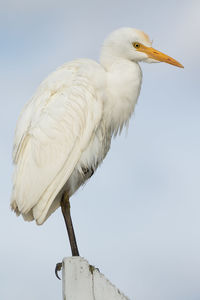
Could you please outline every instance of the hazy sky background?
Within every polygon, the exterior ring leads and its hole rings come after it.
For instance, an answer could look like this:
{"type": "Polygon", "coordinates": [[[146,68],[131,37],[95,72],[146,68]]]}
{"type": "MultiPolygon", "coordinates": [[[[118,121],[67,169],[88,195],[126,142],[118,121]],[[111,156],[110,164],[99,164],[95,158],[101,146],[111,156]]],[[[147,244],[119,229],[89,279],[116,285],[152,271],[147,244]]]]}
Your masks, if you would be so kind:
{"type": "Polygon", "coordinates": [[[165,64],[142,64],[144,78],[139,101],[131,121],[127,138],[125,134],[113,141],[112,147],[103,164],[86,186],[78,191],[71,200],[73,218],[81,255],[97,267],[122,291],[133,300],[200,300],[200,292],[200,135],[199,59],[200,47],[200,1],[158,1],[115,1],[79,1],[44,1],[40,0],[20,1],[1,1],[0,10],[0,31],[1,41],[0,54],[1,108],[0,128],[1,188],[0,226],[1,244],[0,299],[38,300],[43,299],[53,300],[62,298],[61,282],[54,277],[54,267],[63,257],[71,255],[63,220],[59,209],[41,228],[33,223],[25,223],[21,217],[17,218],[9,209],[12,171],[11,154],[15,125],[21,109],[34,92],[41,81],[58,66],[75,58],[84,57],[98,59],[103,40],[112,30],[124,26],[136,27],[147,32],[154,42],[153,46],[178,60],[186,67],[181,69],[165,64]]]}

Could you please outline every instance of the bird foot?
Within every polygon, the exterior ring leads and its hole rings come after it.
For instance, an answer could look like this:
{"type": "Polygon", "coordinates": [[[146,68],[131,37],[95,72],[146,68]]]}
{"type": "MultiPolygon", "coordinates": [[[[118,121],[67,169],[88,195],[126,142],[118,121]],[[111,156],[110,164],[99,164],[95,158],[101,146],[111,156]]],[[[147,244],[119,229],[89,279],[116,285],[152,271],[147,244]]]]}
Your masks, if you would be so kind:
{"type": "Polygon", "coordinates": [[[89,270],[92,275],[93,275],[93,273],[96,269],[99,273],[100,272],[99,269],[92,265],[89,265],[89,270]]]}
{"type": "Polygon", "coordinates": [[[61,280],[61,279],[58,274],[58,271],[61,271],[62,267],[62,263],[57,263],[55,269],[55,274],[58,279],[61,280]]]}

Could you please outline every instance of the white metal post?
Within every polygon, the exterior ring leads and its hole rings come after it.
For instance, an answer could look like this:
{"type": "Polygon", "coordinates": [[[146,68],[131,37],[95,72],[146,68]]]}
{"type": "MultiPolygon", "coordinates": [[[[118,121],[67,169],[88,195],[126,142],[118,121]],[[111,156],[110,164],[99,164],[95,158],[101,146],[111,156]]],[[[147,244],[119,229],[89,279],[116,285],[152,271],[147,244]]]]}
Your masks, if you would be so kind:
{"type": "Polygon", "coordinates": [[[63,299],[66,300],[128,300],[128,298],[126,297],[112,284],[95,268],[88,263],[84,258],[78,257],[63,258],[62,278],[63,290],[63,299]]]}

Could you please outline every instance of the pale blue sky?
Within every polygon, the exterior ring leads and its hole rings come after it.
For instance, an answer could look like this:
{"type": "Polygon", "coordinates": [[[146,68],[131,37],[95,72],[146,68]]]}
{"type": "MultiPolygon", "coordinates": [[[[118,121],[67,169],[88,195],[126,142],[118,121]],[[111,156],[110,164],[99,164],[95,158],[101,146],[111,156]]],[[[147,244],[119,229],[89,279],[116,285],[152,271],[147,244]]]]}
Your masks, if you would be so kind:
{"type": "Polygon", "coordinates": [[[134,27],[144,30],[153,40],[154,47],[172,56],[184,65],[186,69],[179,69],[166,64],[142,64],[144,77],[142,89],[136,109],[129,126],[128,136],[124,134],[113,142],[111,150],[103,164],[87,185],[71,199],[73,217],[81,254],[92,264],[96,265],[114,284],[133,300],[200,300],[200,217],[200,187],[199,183],[200,163],[200,140],[199,136],[200,122],[199,76],[200,30],[200,4],[199,0],[185,1],[144,1],[104,1],[46,1],[19,1],[10,0],[1,3],[0,18],[1,47],[0,51],[1,109],[0,127],[1,137],[0,153],[1,161],[1,217],[1,273],[0,299],[45,300],[61,299],[61,283],[54,277],[54,265],[65,256],[71,256],[62,216],[59,210],[40,228],[33,223],[25,223],[22,218],[17,218],[9,209],[12,171],[11,154],[13,136],[17,118],[23,106],[32,95],[41,81],[57,67],[67,61],[80,57],[98,58],[103,39],[114,29],[124,26],[134,27]]]}

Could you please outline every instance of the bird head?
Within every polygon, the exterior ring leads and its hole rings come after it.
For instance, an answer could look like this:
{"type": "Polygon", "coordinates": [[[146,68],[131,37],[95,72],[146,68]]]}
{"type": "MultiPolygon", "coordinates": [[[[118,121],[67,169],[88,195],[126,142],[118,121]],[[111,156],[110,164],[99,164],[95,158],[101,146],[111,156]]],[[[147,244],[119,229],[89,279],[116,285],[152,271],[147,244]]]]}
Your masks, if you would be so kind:
{"type": "Polygon", "coordinates": [[[105,41],[103,45],[102,54],[102,58],[104,55],[107,61],[112,58],[122,58],[137,62],[143,61],[149,63],[164,62],[178,67],[183,68],[183,65],[171,57],[157,50],[152,47],[152,43],[149,38],[147,34],[140,30],[132,28],[121,28],[111,33],[109,37],[105,41]]]}

